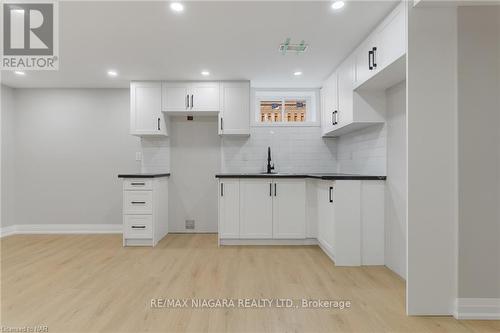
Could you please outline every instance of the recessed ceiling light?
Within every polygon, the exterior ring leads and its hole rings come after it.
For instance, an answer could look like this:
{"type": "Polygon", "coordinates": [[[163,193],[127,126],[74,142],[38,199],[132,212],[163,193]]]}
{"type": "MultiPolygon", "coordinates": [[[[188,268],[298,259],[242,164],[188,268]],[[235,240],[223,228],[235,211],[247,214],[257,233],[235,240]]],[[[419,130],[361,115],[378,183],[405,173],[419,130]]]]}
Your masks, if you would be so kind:
{"type": "Polygon", "coordinates": [[[209,76],[210,74],[210,72],[205,70],[201,72],[201,75],[205,76],[209,76]]]}
{"type": "Polygon", "coordinates": [[[113,70],[108,70],[107,72],[108,76],[113,77],[119,76],[118,75],[117,71],[113,70]]]}
{"type": "Polygon", "coordinates": [[[14,71],[15,74],[21,76],[23,76],[27,74],[23,71],[14,71]]]}
{"type": "Polygon", "coordinates": [[[296,71],[292,74],[295,76],[301,76],[303,73],[300,71],[296,71]]]}
{"type": "Polygon", "coordinates": [[[344,1],[336,1],[332,3],[331,8],[335,10],[337,10],[341,9],[345,5],[344,1]]]}
{"type": "Polygon", "coordinates": [[[170,5],[171,10],[173,10],[175,12],[181,12],[185,9],[184,8],[183,4],[182,4],[178,2],[172,2],[170,5]]]}

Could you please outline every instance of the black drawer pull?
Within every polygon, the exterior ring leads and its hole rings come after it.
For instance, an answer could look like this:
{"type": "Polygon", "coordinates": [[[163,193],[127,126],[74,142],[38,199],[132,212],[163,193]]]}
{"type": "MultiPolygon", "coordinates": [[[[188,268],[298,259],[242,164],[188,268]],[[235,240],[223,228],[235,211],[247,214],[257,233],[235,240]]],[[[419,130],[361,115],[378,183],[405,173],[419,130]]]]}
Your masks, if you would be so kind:
{"type": "Polygon", "coordinates": [[[130,203],[135,204],[146,204],[146,202],[144,201],[133,201],[130,203]]]}
{"type": "Polygon", "coordinates": [[[131,226],[132,229],[144,229],[147,227],[145,226],[131,226]]]}
{"type": "Polygon", "coordinates": [[[131,185],[136,186],[145,186],[145,183],[143,182],[132,182],[131,185]]]}
{"type": "Polygon", "coordinates": [[[329,202],[332,203],[333,201],[332,195],[333,187],[329,187],[329,202]]]}

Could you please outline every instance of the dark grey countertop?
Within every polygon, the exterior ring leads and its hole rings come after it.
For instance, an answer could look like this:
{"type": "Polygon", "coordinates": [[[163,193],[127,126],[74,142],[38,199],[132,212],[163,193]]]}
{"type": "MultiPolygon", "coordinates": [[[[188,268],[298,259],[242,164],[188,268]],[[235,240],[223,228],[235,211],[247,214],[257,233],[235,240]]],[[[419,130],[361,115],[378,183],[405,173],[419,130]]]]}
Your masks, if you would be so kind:
{"type": "Polygon", "coordinates": [[[118,177],[121,178],[152,178],[165,177],[169,177],[170,175],[170,173],[134,173],[132,174],[119,174],[118,177]]]}
{"type": "Polygon", "coordinates": [[[386,176],[365,175],[353,174],[331,173],[276,173],[272,174],[262,173],[220,173],[215,175],[216,178],[310,178],[328,180],[386,180],[386,176]]]}

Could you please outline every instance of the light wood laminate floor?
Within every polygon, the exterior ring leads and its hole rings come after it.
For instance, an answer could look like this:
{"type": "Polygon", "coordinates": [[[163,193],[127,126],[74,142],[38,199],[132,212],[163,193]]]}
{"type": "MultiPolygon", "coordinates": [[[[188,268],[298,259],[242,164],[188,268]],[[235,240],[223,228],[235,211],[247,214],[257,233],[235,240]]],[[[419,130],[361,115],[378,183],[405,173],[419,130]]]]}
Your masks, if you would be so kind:
{"type": "Polygon", "coordinates": [[[170,234],[154,248],[123,248],[121,235],[17,235],[1,239],[1,325],[12,327],[47,325],[50,332],[289,332],[500,332],[500,323],[492,321],[458,321],[450,317],[406,317],[405,312],[405,282],[385,267],[362,267],[352,268],[336,267],[317,246],[241,247],[217,247],[217,236],[212,234],[188,235],[170,234]],[[352,301],[351,309],[254,308],[250,309],[187,309],[151,308],[150,303],[151,298],[231,298],[343,299],[352,301]]]}

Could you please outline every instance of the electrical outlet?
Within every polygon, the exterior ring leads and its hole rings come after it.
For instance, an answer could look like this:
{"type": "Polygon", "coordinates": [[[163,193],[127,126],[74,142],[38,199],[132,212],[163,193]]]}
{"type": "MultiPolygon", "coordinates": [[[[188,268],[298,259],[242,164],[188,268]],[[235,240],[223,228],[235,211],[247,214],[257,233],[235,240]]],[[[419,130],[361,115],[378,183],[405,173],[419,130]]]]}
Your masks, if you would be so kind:
{"type": "Polygon", "coordinates": [[[142,159],[142,152],[136,152],[135,156],[135,160],[137,161],[141,161],[142,159]]]}

